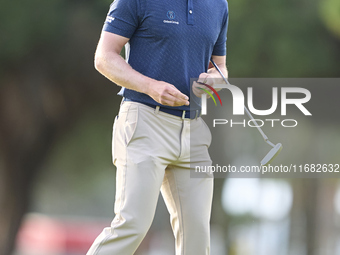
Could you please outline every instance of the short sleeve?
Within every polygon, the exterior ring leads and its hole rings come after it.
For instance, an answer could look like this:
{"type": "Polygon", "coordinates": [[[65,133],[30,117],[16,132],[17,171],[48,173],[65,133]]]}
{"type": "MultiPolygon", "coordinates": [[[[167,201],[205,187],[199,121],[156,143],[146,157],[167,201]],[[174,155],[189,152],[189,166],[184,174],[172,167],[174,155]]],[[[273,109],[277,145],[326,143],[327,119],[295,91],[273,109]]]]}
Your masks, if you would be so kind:
{"type": "Polygon", "coordinates": [[[212,55],[222,56],[226,55],[226,50],[227,32],[229,20],[228,9],[228,5],[223,19],[223,24],[218,38],[214,46],[212,55]]]}
{"type": "Polygon", "coordinates": [[[115,0],[111,5],[103,27],[103,31],[111,32],[128,38],[131,38],[135,31],[138,27],[139,23],[140,12],[140,8],[138,0],[115,0]]]}

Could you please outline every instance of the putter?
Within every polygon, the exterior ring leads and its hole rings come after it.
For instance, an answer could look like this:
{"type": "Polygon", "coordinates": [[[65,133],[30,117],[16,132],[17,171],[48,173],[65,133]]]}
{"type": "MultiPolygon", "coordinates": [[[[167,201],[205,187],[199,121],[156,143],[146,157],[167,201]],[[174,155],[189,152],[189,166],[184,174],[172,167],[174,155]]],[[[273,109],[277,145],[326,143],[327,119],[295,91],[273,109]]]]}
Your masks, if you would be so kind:
{"type": "MultiPolygon", "coordinates": [[[[261,161],[261,165],[264,166],[265,166],[271,163],[275,157],[279,154],[282,149],[282,144],[280,143],[276,144],[276,145],[269,141],[268,137],[265,134],[262,130],[258,125],[256,121],[251,114],[245,105],[244,104],[244,109],[246,112],[246,113],[251,120],[253,122],[265,141],[266,143],[273,147],[261,161]]],[[[216,69],[220,74],[227,85],[231,85],[230,84],[223,74],[219,68],[211,58],[211,63],[213,64],[216,69]]]]}

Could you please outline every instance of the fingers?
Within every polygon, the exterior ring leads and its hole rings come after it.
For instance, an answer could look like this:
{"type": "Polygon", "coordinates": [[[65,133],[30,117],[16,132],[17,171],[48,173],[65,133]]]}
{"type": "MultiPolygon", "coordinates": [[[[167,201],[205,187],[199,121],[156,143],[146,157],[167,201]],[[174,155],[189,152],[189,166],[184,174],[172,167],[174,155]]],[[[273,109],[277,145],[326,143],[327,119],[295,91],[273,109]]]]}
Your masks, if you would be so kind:
{"type": "Polygon", "coordinates": [[[163,94],[161,95],[161,99],[160,103],[164,105],[175,106],[189,105],[189,97],[182,93],[176,88],[173,86],[171,86],[164,90],[163,94]]]}
{"type": "Polygon", "coordinates": [[[188,105],[189,105],[189,97],[186,95],[182,93],[176,88],[173,86],[171,90],[169,91],[170,99],[174,104],[173,106],[188,105]]]}
{"type": "Polygon", "coordinates": [[[149,94],[154,100],[163,105],[174,106],[190,105],[189,104],[189,97],[186,95],[182,93],[174,86],[168,83],[164,82],[159,82],[153,86],[153,90],[151,94],[149,94]]]}
{"type": "Polygon", "coordinates": [[[192,89],[194,94],[198,97],[200,98],[202,95],[203,94],[207,94],[207,98],[210,98],[213,93],[213,92],[207,85],[206,87],[206,83],[196,82],[194,82],[193,85],[192,89]]]}
{"type": "Polygon", "coordinates": [[[202,83],[207,84],[211,86],[215,85],[214,84],[214,81],[212,77],[207,73],[201,73],[199,76],[198,80],[197,81],[198,83],[202,83]]]}
{"type": "Polygon", "coordinates": [[[195,95],[201,98],[202,94],[206,93],[208,98],[212,96],[215,92],[221,90],[220,88],[218,89],[214,88],[215,84],[219,84],[217,79],[214,74],[207,72],[209,73],[202,73],[200,74],[198,79],[197,82],[194,82],[193,85],[192,89],[195,95]]]}
{"type": "Polygon", "coordinates": [[[209,87],[211,86],[212,88],[214,84],[213,79],[211,79],[209,74],[207,73],[201,73],[197,81],[198,82],[193,82],[193,86],[192,88],[193,92],[196,96],[200,98],[202,95],[203,94],[207,94],[208,99],[213,93],[213,92],[209,87]]]}

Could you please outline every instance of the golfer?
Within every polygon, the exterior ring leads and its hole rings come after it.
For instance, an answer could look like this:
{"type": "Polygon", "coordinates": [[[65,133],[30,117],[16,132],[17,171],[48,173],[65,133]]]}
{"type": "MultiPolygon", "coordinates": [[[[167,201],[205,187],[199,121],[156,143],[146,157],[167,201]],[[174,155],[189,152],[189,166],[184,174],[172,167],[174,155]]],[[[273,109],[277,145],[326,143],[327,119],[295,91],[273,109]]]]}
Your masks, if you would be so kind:
{"type": "Polygon", "coordinates": [[[163,0],[115,0],[111,6],[105,22],[95,55],[95,66],[98,71],[121,88],[122,103],[114,124],[112,149],[113,161],[117,169],[116,178],[115,216],[110,227],[105,228],[92,245],[86,255],[132,255],[143,240],[153,220],[160,191],[171,217],[171,224],[175,238],[177,255],[210,255],[210,219],[213,190],[213,178],[208,174],[203,178],[190,178],[191,165],[210,166],[211,162],[208,150],[211,140],[211,134],[207,126],[200,117],[200,97],[203,90],[199,89],[200,84],[190,82],[193,77],[200,82],[214,86],[214,78],[220,77],[219,72],[208,64],[211,57],[226,76],[226,38],[228,19],[228,8],[226,0],[163,0]],[[119,54],[125,45],[127,62],[119,54]],[[190,97],[191,89],[195,94],[190,97]]]}

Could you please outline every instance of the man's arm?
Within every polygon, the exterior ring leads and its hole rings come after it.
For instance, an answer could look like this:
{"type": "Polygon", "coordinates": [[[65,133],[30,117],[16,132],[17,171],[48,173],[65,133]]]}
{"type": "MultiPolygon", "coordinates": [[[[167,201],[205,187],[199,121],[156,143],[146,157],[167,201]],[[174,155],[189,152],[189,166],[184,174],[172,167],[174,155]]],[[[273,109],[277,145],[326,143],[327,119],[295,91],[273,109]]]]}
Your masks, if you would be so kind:
{"type": "MultiPolygon", "coordinates": [[[[225,77],[228,78],[228,72],[226,66],[226,56],[214,56],[213,54],[212,59],[222,72],[225,77]]],[[[210,63],[209,68],[207,72],[210,77],[208,78],[221,78],[221,76],[214,66],[210,63]]]]}
{"type": "Polygon", "coordinates": [[[120,53],[125,44],[129,41],[129,38],[117,35],[109,32],[103,31],[100,38],[95,55],[95,66],[98,71],[110,80],[120,86],[146,94],[153,98],[157,102],[164,105],[174,106],[189,105],[189,98],[178,90],[176,87],[168,83],[150,78],[134,70],[120,55],[120,53]]]}

